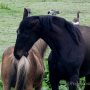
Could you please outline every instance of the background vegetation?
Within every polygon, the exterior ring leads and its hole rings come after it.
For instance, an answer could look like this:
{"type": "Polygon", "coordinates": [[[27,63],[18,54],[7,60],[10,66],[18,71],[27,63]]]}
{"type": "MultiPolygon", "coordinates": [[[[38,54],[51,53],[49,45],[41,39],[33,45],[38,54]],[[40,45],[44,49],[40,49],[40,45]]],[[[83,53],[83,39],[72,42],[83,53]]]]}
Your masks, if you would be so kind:
{"type": "MultiPolygon", "coordinates": [[[[16,35],[16,31],[22,18],[23,9],[24,7],[28,7],[31,8],[32,12],[32,15],[44,15],[42,14],[46,15],[48,10],[55,9],[55,10],[59,10],[60,12],[61,13],[57,16],[60,16],[70,21],[72,21],[75,16],[76,18],[76,13],[79,9],[81,11],[80,16],[80,24],[84,25],[88,25],[89,27],[90,23],[90,9],[89,11],[90,5],[90,0],[0,0],[0,63],[1,61],[2,53],[4,52],[5,48],[8,48],[6,47],[11,46],[15,44],[16,35]]],[[[45,62],[44,60],[45,68],[45,74],[43,82],[43,90],[49,90],[48,74],[48,70],[47,59],[49,52],[49,50],[48,50],[45,56],[45,62]]],[[[61,81],[62,86],[61,84],[60,89],[61,90],[67,90],[67,84],[65,84],[65,81],[61,81]]],[[[82,78],[80,82],[81,82],[79,88],[78,86],[79,90],[82,90],[83,87],[82,86],[84,83],[84,78],[82,78]]],[[[0,90],[2,90],[2,82],[0,79],[0,90]]]]}

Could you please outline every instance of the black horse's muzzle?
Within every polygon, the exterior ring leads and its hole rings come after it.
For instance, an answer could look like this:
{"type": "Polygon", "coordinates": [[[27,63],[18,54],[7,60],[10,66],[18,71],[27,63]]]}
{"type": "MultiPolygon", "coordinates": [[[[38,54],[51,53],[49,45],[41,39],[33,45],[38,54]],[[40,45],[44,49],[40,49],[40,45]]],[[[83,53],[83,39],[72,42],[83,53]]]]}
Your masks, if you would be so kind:
{"type": "Polygon", "coordinates": [[[28,56],[28,52],[18,51],[14,51],[14,55],[17,60],[21,60],[19,59],[23,56],[27,57],[28,56]]]}

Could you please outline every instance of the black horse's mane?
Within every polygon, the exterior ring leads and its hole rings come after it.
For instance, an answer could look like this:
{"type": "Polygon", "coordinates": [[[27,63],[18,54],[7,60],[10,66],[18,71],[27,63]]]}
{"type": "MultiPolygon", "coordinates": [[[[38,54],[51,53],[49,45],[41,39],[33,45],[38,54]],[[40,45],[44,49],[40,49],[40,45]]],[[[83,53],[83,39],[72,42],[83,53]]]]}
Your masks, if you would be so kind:
{"type": "Polygon", "coordinates": [[[40,23],[45,30],[48,29],[48,30],[52,29],[51,22],[52,24],[52,19],[53,17],[49,15],[45,16],[39,16],[40,23]]]}
{"type": "Polygon", "coordinates": [[[64,28],[66,28],[74,41],[75,41],[78,45],[81,39],[81,34],[78,28],[74,26],[74,25],[63,18],[54,16],[47,15],[45,16],[39,16],[39,17],[41,24],[44,28],[45,29],[52,29],[52,25],[50,24],[54,23],[54,20],[57,19],[60,21],[56,24],[61,23],[62,24],[64,28]]]}
{"type": "Polygon", "coordinates": [[[75,26],[71,23],[65,20],[65,26],[71,36],[74,41],[78,44],[81,42],[82,38],[82,36],[80,30],[75,26]]]}
{"type": "Polygon", "coordinates": [[[60,24],[64,27],[62,28],[66,28],[64,29],[67,30],[74,41],[78,44],[79,44],[82,38],[81,35],[80,30],[75,26],[74,25],[63,18],[55,16],[46,15],[43,15],[39,16],[33,16],[25,18],[28,19],[26,21],[32,22],[37,19],[39,20],[41,25],[43,29],[48,30],[46,29],[50,30],[54,28],[52,28],[52,23],[55,23],[55,24],[59,25],[57,24],[59,23],[60,24]],[[59,22],[57,23],[56,24],[55,22],[55,21],[55,20],[59,20],[57,21],[59,22]]]}

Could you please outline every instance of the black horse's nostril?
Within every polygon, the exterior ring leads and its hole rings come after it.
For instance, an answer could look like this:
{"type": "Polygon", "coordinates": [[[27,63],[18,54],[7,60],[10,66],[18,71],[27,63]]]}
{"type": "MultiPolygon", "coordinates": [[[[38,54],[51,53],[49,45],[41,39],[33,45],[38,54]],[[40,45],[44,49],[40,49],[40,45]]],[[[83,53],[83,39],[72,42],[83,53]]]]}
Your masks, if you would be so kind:
{"type": "Polygon", "coordinates": [[[20,58],[21,58],[18,54],[14,53],[15,58],[18,60],[20,60],[20,58]]]}
{"type": "Polygon", "coordinates": [[[25,52],[24,55],[26,58],[28,56],[28,52],[25,52]]]}
{"type": "Polygon", "coordinates": [[[17,60],[20,60],[21,56],[22,57],[21,53],[20,53],[16,51],[14,51],[14,55],[17,60]]]}
{"type": "Polygon", "coordinates": [[[23,56],[27,57],[28,56],[28,52],[27,52],[20,50],[18,51],[14,51],[14,55],[17,60],[21,60],[19,59],[23,56]]]}

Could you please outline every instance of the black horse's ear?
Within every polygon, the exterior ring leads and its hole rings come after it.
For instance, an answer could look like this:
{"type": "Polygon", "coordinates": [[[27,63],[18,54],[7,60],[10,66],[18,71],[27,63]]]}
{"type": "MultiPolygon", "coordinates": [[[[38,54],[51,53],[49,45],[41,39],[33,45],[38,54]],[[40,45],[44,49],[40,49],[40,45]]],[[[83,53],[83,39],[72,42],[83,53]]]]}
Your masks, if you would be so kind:
{"type": "Polygon", "coordinates": [[[24,19],[31,14],[31,9],[29,8],[24,8],[23,16],[23,20],[24,19]]]}

